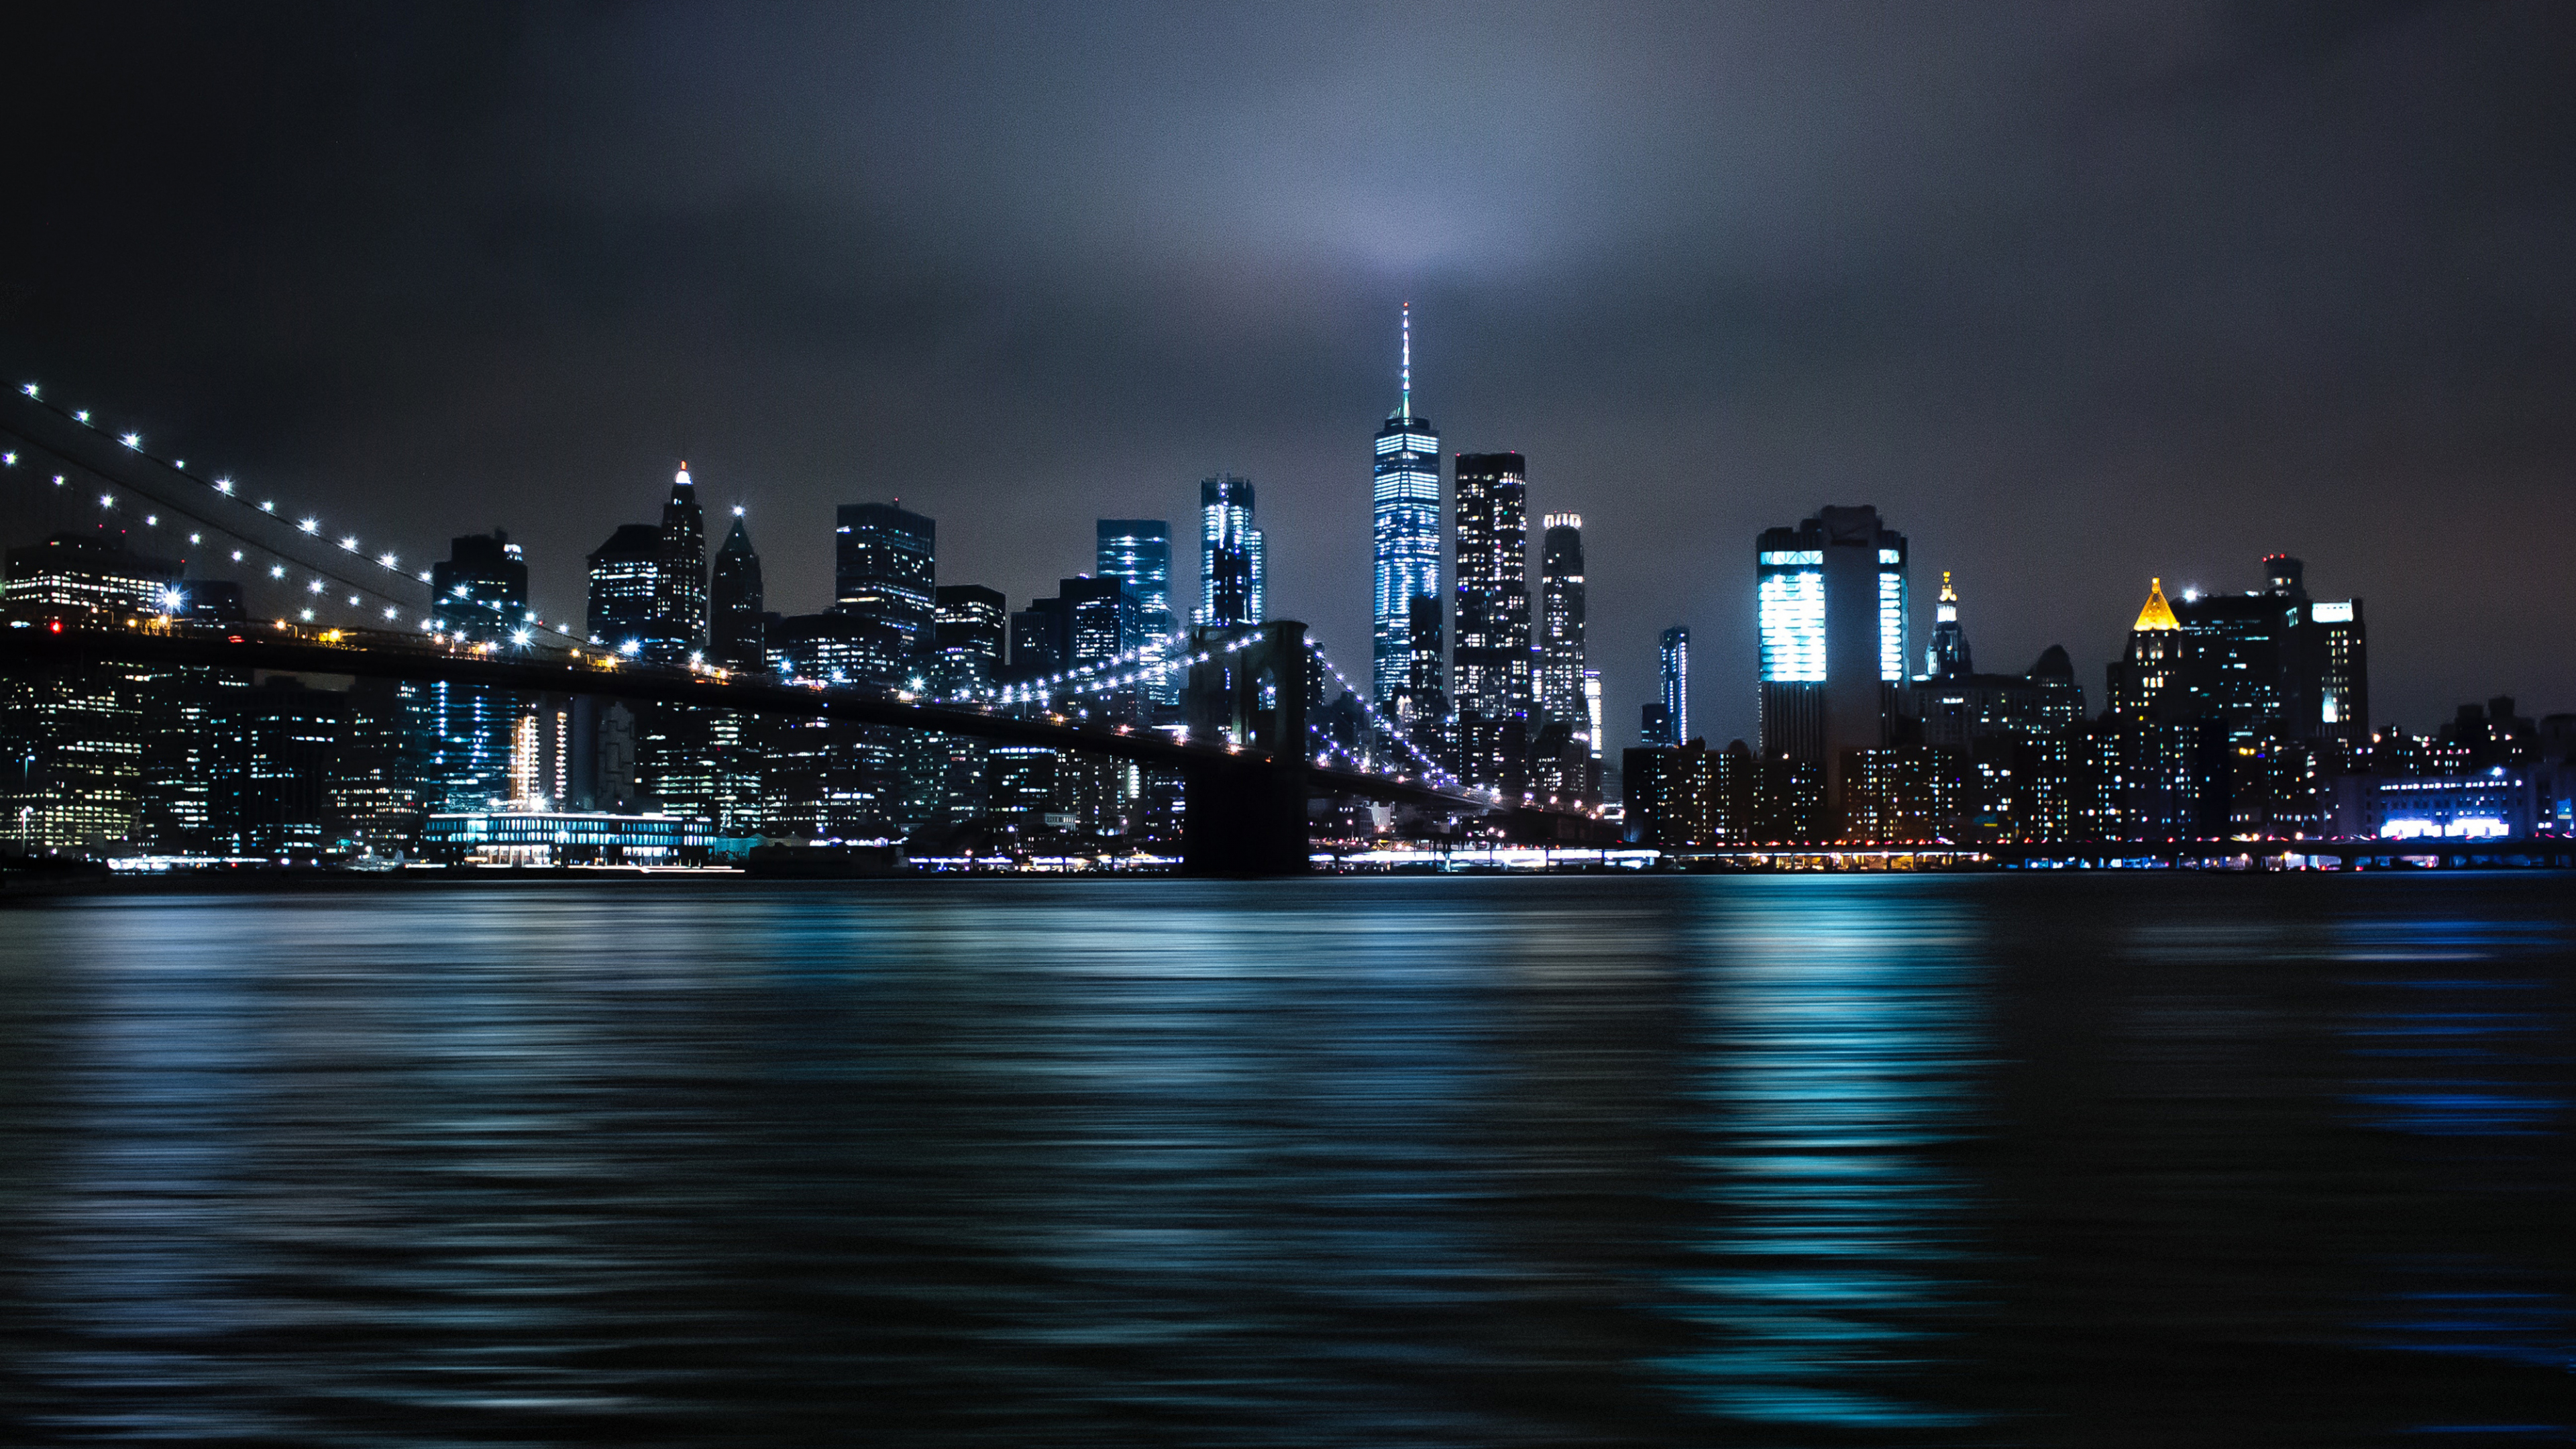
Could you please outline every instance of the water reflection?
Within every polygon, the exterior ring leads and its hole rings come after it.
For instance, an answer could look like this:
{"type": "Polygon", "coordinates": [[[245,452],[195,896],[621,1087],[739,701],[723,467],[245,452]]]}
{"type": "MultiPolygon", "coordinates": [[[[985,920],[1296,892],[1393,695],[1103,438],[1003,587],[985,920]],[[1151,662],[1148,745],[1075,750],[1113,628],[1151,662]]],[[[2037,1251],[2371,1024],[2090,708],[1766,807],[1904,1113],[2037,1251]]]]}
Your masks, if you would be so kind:
{"type": "Polygon", "coordinates": [[[1977,974],[1977,943],[1954,902],[1904,880],[1790,879],[1708,893],[1698,935],[1705,1145],[1695,1189],[1714,1209],[1693,1248],[1706,1265],[1677,1281],[1687,1295],[1673,1310],[1704,1327],[1707,1346],[1669,1361],[1683,1392],[1713,1412],[1754,1421],[1838,1427],[1916,1427],[1962,1422],[1957,1410],[1935,1406],[1938,1325],[1961,1298],[1961,1184],[1929,1154],[1963,1131],[1977,1043],[1969,995],[1977,974]]]}
{"type": "Polygon", "coordinates": [[[2358,1313],[2358,1332],[2370,1347],[2420,1365],[2417,1432],[2563,1443],[2576,1423],[2565,1416],[2565,1394],[2539,1417],[2521,1383],[2529,1371],[2576,1373],[2576,1323],[2565,1284],[2565,1218],[2571,1181],[2563,1144],[2570,1104],[2566,922],[2436,909],[2408,915],[2372,914],[2340,923],[2337,954],[2359,1000],[2341,1029],[2353,1068],[2346,1100],[2364,1126],[2387,1135],[2405,1180],[2439,1203],[2436,1212],[2405,1220],[2410,1239],[2362,1264],[2375,1286],[2358,1313]]]}
{"type": "Polygon", "coordinates": [[[2562,1424],[2570,1332],[2569,903],[2554,881],[2370,877],[2293,881],[1786,878],[887,884],[662,892],[578,889],[69,901],[7,910],[0,949],[0,1442],[878,1444],[2337,1443],[2562,1424]]]}

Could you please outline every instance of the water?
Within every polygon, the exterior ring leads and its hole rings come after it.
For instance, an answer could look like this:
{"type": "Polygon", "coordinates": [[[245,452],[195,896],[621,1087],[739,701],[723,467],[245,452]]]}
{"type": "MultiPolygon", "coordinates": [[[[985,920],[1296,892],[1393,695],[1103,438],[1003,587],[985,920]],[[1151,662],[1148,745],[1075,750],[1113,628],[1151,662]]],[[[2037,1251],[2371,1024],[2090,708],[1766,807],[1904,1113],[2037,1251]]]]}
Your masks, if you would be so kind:
{"type": "Polygon", "coordinates": [[[0,1442],[232,1444],[2297,1444],[2566,1442],[2576,1421],[2569,1095],[2574,894],[2563,876],[2523,874],[2290,878],[1769,878],[865,883],[677,889],[553,886],[16,902],[0,930],[0,1442]]]}

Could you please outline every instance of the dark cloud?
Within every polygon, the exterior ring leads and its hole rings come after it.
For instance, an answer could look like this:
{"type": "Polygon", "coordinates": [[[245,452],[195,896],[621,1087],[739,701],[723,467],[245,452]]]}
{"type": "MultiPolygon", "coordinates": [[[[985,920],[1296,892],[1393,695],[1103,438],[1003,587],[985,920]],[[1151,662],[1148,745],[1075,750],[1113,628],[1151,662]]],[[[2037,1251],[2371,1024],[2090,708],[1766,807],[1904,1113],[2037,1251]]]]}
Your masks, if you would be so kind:
{"type": "Polygon", "coordinates": [[[648,517],[679,451],[717,499],[746,501],[784,606],[821,602],[831,503],[898,494],[942,519],[942,575],[1028,594],[1085,565],[1095,515],[1189,516],[1194,479],[1221,466],[1254,475],[1273,539],[1276,601],[1353,659],[1367,635],[1367,438],[1391,402],[1393,305],[1417,303],[1419,400],[1455,448],[1522,448],[1537,508],[1582,511],[1591,530],[1594,647],[1626,738],[1663,624],[1696,626],[1703,724],[1718,737],[1751,732],[1750,535],[1828,502],[1873,501],[1917,541],[1917,569],[1958,571],[1981,663],[2015,666],[2062,640],[2095,688],[2149,577],[2242,588],[2263,551],[2302,553],[2318,588],[2369,598],[2380,711],[2422,726],[2456,700],[2512,688],[2540,707],[2576,708],[2565,513],[2576,378],[2576,108],[2566,85],[2576,26],[2558,6],[2144,4],[2002,7],[1037,7],[91,8],[24,23],[0,69],[14,146],[0,336],[8,363],[381,535],[427,541],[500,522],[530,541],[552,611],[578,606],[578,558],[621,519],[648,517]]]}

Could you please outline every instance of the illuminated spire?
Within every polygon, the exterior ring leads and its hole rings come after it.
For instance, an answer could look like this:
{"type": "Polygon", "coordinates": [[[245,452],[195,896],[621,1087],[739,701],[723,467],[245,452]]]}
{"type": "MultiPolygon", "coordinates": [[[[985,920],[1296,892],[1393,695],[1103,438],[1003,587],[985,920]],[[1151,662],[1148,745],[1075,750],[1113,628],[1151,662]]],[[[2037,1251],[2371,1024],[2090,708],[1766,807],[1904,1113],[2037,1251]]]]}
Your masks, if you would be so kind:
{"type": "Polygon", "coordinates": [[[2161,592],[2161,579],[2157,578],[2151,581],[2151,592],[2133,627],[2133,631],[2169,631],[2179,629],[2178,620],[2161,592]]]}
{"type": "Polygon", "coordinates": [[[1409,421],[1411,417],[1410,406],[1410,342],[1409,301],[1403,304],[1402,317],[1402,347],[1400,377],[1401,395],[1399,417],[1409,421]]]}
{"type": "Polygon", "coordinates": [[[675,476],[674,483],[676,487],[688,487],[693,485],[686,462],[683,459],[675,476]]]}
{"type": "Polygon", "coordinates": [[[1953,586],[1951,572],[1944,569],[1936,613],[1936,622],[1947,623],[1956,621],[1958,597],[1953,586]]]}

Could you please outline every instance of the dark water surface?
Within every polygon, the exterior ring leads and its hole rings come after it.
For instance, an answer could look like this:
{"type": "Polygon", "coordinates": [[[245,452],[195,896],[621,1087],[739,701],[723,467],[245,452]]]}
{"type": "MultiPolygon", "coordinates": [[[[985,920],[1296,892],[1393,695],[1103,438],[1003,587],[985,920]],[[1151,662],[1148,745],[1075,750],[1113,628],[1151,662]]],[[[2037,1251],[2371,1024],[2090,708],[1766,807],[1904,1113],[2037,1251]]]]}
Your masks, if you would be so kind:
{"type": "Polygon", "coordinates": [[[2281,1444],[2566,1442],[2576,1418],[2576,1154],[2569,1150],[2576,882],[2502,873],[2328,878],[1757,878],[877,884],[655,890],[585,886],[65,900],[0,909],[0,1441],[336,1444],[2281,1444]]]}

